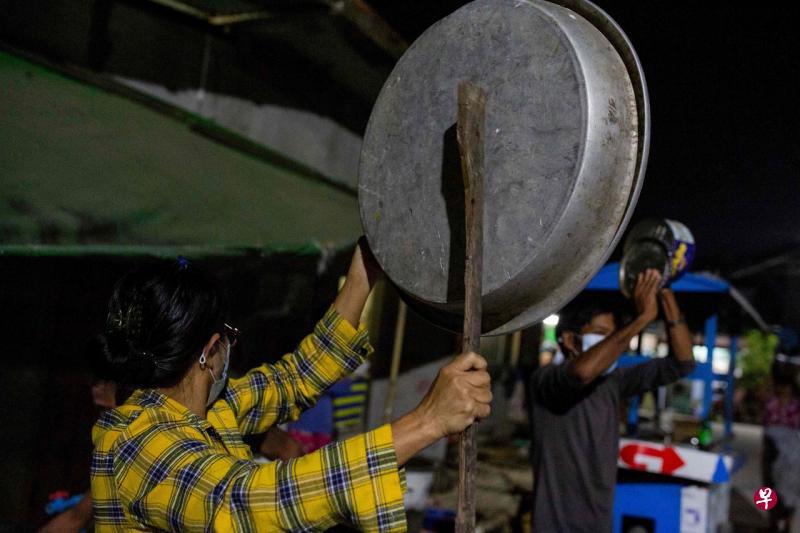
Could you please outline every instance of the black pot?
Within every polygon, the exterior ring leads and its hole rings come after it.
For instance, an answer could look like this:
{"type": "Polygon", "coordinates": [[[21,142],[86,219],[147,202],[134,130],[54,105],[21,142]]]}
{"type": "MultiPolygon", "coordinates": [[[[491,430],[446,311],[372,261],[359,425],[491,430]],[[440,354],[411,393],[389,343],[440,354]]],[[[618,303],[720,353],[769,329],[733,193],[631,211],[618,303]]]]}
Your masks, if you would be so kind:
{"type": "Polygon", "coordinates": [[[639,273],[649,269],[655,269],[662,273],[662,286],[667,286],[684,275],[690,267],[695,254],[695,242],[690,230],[680,222],[667,219],[649,219],[638,223],[631,230],[625,240],[623,256],[619,269],[620,287],[625,296],[630,297],[633,293],[639,273]]]}

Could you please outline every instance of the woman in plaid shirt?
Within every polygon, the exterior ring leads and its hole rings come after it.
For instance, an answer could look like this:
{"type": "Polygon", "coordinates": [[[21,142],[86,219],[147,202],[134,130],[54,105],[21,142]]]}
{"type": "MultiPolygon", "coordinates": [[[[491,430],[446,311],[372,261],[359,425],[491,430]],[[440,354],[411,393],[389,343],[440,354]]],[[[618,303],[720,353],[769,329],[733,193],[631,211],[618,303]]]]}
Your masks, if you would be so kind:
{"type": "Polygon", "coordinates": [[[94,427],[91,483],[96,531],[134,530],[293,531],[323,530],[340,522],[370,531],[405,531],[404,480],[401,466],[416,453],[446,435],[459,432],[477,418],[488,416],[491,397],[486,363],[478,354],[462,354],[444,368],[417,408],[395,422],[297,459],[266,464],[255,463],[242,435],[264,432],[273,425],[297,418],[329,386],[358,367],[371,352],[365,330],[358,325],[361,312],[379,270],[364,244],[357,247],[344,285],[330,309],[296,350],[276,363],[257,367],[238,379],[227,380],[228,359],[239,332],[222,321],[227,310],[222,293],[213,281],[184,261],[153,266],[128,274],[118,283],[110,301],[107,329],[100,337],[103,355],[122,381],[140,386],[123,405],[105,413],[94,427]]]}

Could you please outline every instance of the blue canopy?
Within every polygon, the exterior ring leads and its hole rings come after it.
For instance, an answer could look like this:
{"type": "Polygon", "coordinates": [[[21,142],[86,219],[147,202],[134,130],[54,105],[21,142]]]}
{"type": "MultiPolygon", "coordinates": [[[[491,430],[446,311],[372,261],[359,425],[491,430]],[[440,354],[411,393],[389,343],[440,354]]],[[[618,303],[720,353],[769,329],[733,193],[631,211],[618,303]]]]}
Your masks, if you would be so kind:
{"type": "MultiPolygon", "coordinates": [[[[719,278],[707,274],[687,273],[680,279],[671,285],[672,290],[676,292],[711,293],[728,293],[730,290],[730,285],[725,281],[719,278]]],[[[619,263],[609,263],[600,270],[594,277],[584,290],[605,291],[619,291],[619,263]]]]}

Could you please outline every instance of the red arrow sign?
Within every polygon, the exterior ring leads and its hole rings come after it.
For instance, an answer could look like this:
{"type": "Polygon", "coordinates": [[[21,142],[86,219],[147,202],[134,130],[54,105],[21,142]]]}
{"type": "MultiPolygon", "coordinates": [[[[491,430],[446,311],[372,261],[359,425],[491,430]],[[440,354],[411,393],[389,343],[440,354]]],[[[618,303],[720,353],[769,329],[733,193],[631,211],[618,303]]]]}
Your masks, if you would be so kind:
{"type": "Polygon", "coordinates": [[[636,461],[636,456],[647,456],[661,458],[661,469],[659,473],[670,474],[682,467],[685,463],[672,447],[665,447],[661,449],[640,444],[629,444],[620,449],[620,457],[622,461],[634,469],[647,470],[647,465],[636,461]]]}

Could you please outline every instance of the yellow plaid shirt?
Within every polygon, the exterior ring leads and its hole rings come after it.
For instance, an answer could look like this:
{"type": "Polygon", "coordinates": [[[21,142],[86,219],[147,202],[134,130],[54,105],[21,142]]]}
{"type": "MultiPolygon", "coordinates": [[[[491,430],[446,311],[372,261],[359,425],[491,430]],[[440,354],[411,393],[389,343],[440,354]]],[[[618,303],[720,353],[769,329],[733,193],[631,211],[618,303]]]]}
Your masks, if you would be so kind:
{"type": "Polygon", "coordinates": [[[241,440],[243,434],[262,433],[273,425],[297,418],[302,411],[312,405],[326,388],[359,366],[371,352],[365,330],[356,330],[331,308],[295,351],[274,364],[260,366],[238,379],[231,379],[222,397],[213,404],[205,419],[197,416],[174,400],[154,390],[137,390],[123,405],[104,414],[94,427],[91,484],[97,532],[134,530],[209,531],[319,531],[341,522],[369,531],[403,531],[407,528],[403,504],[404,476],[397,464],[390,425],[344,441],[335,443],[301,458],[266,464],[254,463],[249,447],[241,440]]]}

